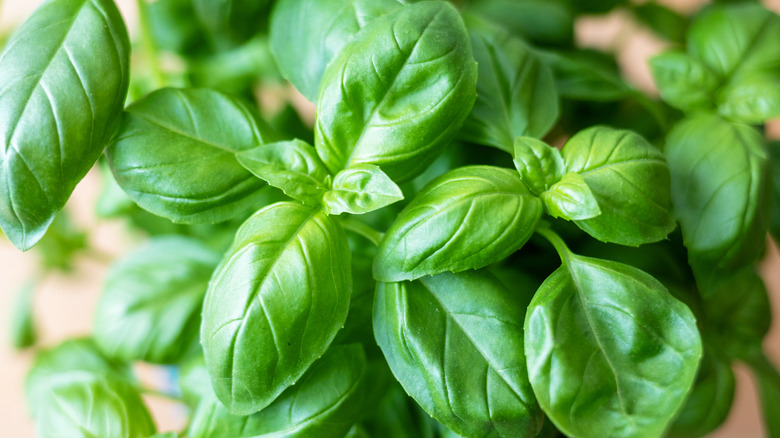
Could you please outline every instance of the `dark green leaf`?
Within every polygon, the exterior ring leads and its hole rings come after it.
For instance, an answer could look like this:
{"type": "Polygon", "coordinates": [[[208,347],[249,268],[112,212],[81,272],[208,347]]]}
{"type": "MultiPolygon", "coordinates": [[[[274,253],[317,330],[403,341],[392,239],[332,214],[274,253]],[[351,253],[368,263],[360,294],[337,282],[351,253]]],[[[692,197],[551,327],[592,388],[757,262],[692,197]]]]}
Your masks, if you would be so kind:
{"type": "Polygon", "coordinates": [[[513,160],[523,182],[532,193],[539,195],[561,179],[565,172],[565,165],[559,150],[548,145],[542,141],[529,137],[519,137],[514,140],[513,160]]]}
{"type": "Polygon", "coordinates": [[[281,77],[274,63],[267,36],[261,34],[234,48],[206,56],[199,57],[189,64],[189,78],[193,86],[200,87],[208,87],[227,93],[239,95],[243,94],[250,95],[252,87],[262,81],[281,81],[281,77]]]}
{"type": "Polygon", "coordinates": [[[41,239],[58,211],[62,208],[77,184],[97,160],[117,125],[128,87],[129,43],[124,23],[112,0],[62,0],[46,2],[13,34],[0,57],[0,156],[0,225],[13,244],[23,250],[29,249],[41,239]]]}
{"type": "Polygon", "coordinates": [[[730,123],[716,116],[702,115],[683,120],[668,135],[665,151],[672,177],[672,194],[675,213],[680,223],[686,247],[689,251],[689,258],[700,263],[715,264],[722,268],[735,268],[749,264],[756,260],[763,251],[768,224],[769,202],[768,160],[762,137],[754,128],[746,125],[730,123]]]}
{"type": "Polygon", "coordinates": [[[516,36],[537,44],[561,46],[571,44],[573,34],[574,20],[572,12],[563,1],[553,0],[476,0],[469,2],[468,10],[502,26],[516,36]]]}
{"type": "Polygon", "coordinates": [[[316,103],[322,77],[328,64],[354,36],[361,29],[374,19],[400,8],[402,4],[396,0],[279,0],[274,8],[271,23],[270,35],[272,50],[282,74],[309,100],[316,103]]]}
{"type": "Polygon", "coordinates": [[[768,148],[771,158],[770,163],[772,186],[772,191],[770,204],[771,216],[770,231],[777,244],[780,245],[780,141],[770,142],[768,148]]]}
{"type": "Polygon", "coordinates": [[[253,109],[237,100],[218,92],[205,89],[178,89],[166,88],[157,91],[134,103],[127,108],[118,133],[107,151],[108,160],[118,183],[133,200],[146,210],[177,222],[190,223],[215,223],[245,214],[256,208],[264,195],[264,183],[242,167],[234,157],[237,152],[259,146],[269,140],[269,134],[253,109]]]}
{"type": "Polygon", "coordinates": [[[676,226],[671,213],[672,207],[671,203],[669,170],[662,153],[640,136],[630,131],[612,129],[605,127],[595,127],[579,132],[563,146],[562,152],[567,172],[576,172],[582,176],[595,197],[602,214],[594,218],[576,221],[578,226],[592,236],[602,241],[635,246],[664,239],[676,226]]]}
{"type": "Polygon", "coordinates": [[[604,54],[596,51],[581,50],[576,52],[540,52],[541,57],[553,71],[557,90],[561,97],[578,100],[612,101],[625,98],[635,92],[622,80],[613,59],[604,54]]]}
{"type": "Polygon", "coordinates": [[[600,215],[601,211],[595,196],[582,176],[576,173],[568,173],[546,191],[541,194],[541,198],[544,204],[545,210],[550,216],[557,218],[562,218],[568,220],[580,220],[591,219],[600,215]]]}
{"type": "Polygon", "coordinates": [[[686,306],[672,297],[660,282],[638,269],[618,263],[574,255],[564,248],[560,249],[564,264],[542,284],[529,307],[525,322],[525,345],[530,381],[541,406],[558,428],[568,436],[601,436],[606,430],[613,437],[659,436],[681,406],[693,382],[702,351],[701,342],[693,315],[686,306]]]}
{"type": "Polygon", "coordinates": [[[542,213],[542,203],[523,184],[517,172],[513,170],[487,166],[468,166],[451,171],[430,182],[398,216],[380,243],[374,265],[374,277],[379,281],[394,281],[409,280],[446,271],[455,272],[483,267],[507,257],[521,247],[530,237],[542,213]]]}
{"type": "Polygon", "coordinates": [[[515,137],[522,136],[541,138],[553,127],[559,115],[558,98],[551,71],[524,42],[502,29],[490,25],[472,17],[468,23],[471,43],[478,66],[477,99],[458,137],[465,141],[496,147],[511,153],[515,137]]]}
{"type": "Polygon", "coordinates": [[[87,248],[87,236],[86,232],[75,225],[71,219],[67,210],[63,209],[58,212],[46,233],[36,248],[36,252],[40,257],[40,263],[44,269],[55,269],[67,272],[73,271],[75,266],[76,257],[79,252],[87,248]]]}
{"type": "Polygon", "coordinates": [[[203,46],[205,42],[203,29],[196,17],[192,0],[157,0],[148,4],[148,18],[150,31],[156,45],[161,49],[176,52],[187,55],[203,50],[203,46]]]}
{"type": "Polygon", "coordinates": [[[224,44],[236,44],[245,41],[264,28],[270,0],[191,0],[198,18],[211,33],[217,44],[222,44],[222,40],[228,41],[224,44]]]}
{"type": "Polygon", "coordinates": [[[246,415],[266,407],[280,394],[299,379],[314,361],[322,355],[346,320],[352,284],[348,243],[341,227],[323,212],[296,203],[282,202],[264,208],[247,220],[237,233],[235,242],[212,277],[204,304],[201,340],[215,391],[220,400],[235,414],[246,415]]]}
{"type": "Polygon", "coordinates": [[[465,27],[456,9],[445,2],[435,1],[412,4],[379,18],[352,39],[326,69],[319,95],[315,133],[315,145],[326,166],[334,173],[357,164],[376,164],[395,181],[408,180],[423,172],[455,135],[470,111],[476,96],[477,67],[473,58],[465,27]]]}
{"type": "Polygon", "coordinates": [[[323,195],[328,189],[330,184],[330,173],[318,157],[315,149],[310,145],[300,140],[293,140],[268,144],[255,148],[242,151],[237,154],[237,159],[242,166],[272,186],[282,189],[287,195],[308,205],[319,205],[323,195]]]}
{"type": "Polygon", "coordinates": [[[200,242],[190,238],[169,236],[153,239],[145,246],[129,255],[113,266],[109,274],[97,308],[93,332],[97,343],[110,357],[131,361],[140,360],[156,363],[172,363],[181,359],[197,341],[201,309],[210,276],[219,261],[220,256],[200,242]]]}
{"type": "Polygon", "coordinates": [[[458,274],[447,273],[410,282],[377,284],[374,312],[374,329],[377,340],[394,374],[407,392],[433,417],[457,433],[468,436],[533,436],[541,429],[542,416],[528,382],[522,345],[524,308],[517,303],[518,295],[509,291],[494,276],[479,272],[466,272],[458,274]]]}
{"type": "Polygon", "coordinates": [[[707,66],[682,52],[670,51],[651,58],[650,63],[651,70],[662,97],[669,104],[679,109],[687,111],[710,108],[714,106],[715,90],[718,85],[718,77],[707,66]]]}
{"type": "Polygon", "coordinates": [[[10,316],[11,323],[10,328],[11,342],[14,348],[19,349],[27,348],[35,344],[37,337],[37,332],[35,327],[34,308],[34,299],[36,286],[35,282],[30,281],[22,285],[17,294],[15,305],[8,309],[13,312],[10,316]]]}
{"type": "Polygon", "coordinates": [[[688,18],[675,11],[660,4],[655,1],[650,1],[633,8],[634,15],[638,21],[647,26],[657,34],[671,42],[683,44],[685,40],[685,37],[689,22],[688,18]]]}
{"type": "Polygon", "coordinates": [[[403,199],[403,194],[398,186],[377,166],[366,164],[357,164],[338,173],[333,182],[333,188],[324,195],[323,202],[326,213],[332,215],[338,215],[342,213],[359,214],[367,213],[397,202],[403,199]]]}

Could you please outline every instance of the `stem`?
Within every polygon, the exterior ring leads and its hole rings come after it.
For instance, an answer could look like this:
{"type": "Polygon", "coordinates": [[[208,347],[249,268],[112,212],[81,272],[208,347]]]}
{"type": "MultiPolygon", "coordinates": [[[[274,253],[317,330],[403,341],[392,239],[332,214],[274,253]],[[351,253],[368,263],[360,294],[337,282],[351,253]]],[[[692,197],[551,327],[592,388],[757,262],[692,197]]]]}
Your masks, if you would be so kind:
{"type": "Polygon", "coordinates": [[[350,217],[345,219],[341,220],[341,224],[344,229],[360,235],[371,241],[377,247],[384,236],[384,233],[379,232],[363,222],[350,217]]]}
{"type": "Polygon", "coordinates": [[[553,245],[562,261],[565,262],[570,258],[571,252],[559,235],[553,231],[548,222],[540,222],[535,231],[535,232],[543,237],[553,245]]]}
{"type": "Polygon", "coordinates": [[[145,0],[137,0],[137,5],[139,13],[139,20],[142,43],[147,54],[150,68],[155,84],[156,88],[162,88],[167,84],[159,62],[158,52],[156,44],[149,25],[149,12],[148,5],[145,0]]]}

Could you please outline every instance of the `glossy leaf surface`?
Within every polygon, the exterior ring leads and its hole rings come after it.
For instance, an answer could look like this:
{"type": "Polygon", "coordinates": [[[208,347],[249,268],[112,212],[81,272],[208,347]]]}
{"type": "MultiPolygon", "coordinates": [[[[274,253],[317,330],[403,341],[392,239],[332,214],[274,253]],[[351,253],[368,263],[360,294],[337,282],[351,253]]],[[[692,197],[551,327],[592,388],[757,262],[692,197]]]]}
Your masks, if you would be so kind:
{"type": "Polygon", "coordinates": [[[548,145],[542,141],[529,137],[517,137],[514,142],[513,160],[523,182],[533,194],[539,195],[561,179],[565,172],[565,165],[559,150],[548,145]]]}
{"type": "Polygon", "coordinates": [[[546,191],[541,194],[541,198],[544,204],[545,210],[550,216],[557,218],[562,218],[568,220],[582,220],[594,218],[601,214],[601,210],[593,193],[582,176],[576,173],[568,173],[546,191]]]}
{"type": "Polygon", "coordinates": [[[320,211],[296,203],[280,202],[265,208],[249,218],[239,230],[233,245],[212,277],[204,304],[201,339],[216,395],[234,414],[244,415],[253,413],[269,405],[282,392],[297,381],[315,360],[323,354],[346,319],[352,285],[349,248],[343,231],[339,225],[320,211]]]}
{"type": "Polygon", "coordinates": [[[602,213],[594,218],[575,221],[583,231],[602,241],[635,246],[664,239],[676,226],[672,216],[669,169],[662,153],[636,133],[604,127],[595,127],[579,132],[564,145],[562,152],[567,172],[576,172],[582,176],[595,197],[602,213]]]}
{"type": "Polygon", "coordinates": [[[505,288],[494,276],[480,272],[466,272],[457,274],[446,273],[412,282],[377,284],[374,312],[374,329],[376,338],[394,374],[407,392],[433,417],[457,433],[468,436],[533,436],[541,429],[542,416],[528,382],[523,351],[523,307],[517,301],[519,295],[505,288]]]}
{"type": "Polygon", "coordinates": [[[769,190],[767,156],[761,135],[754,129],[746,125],[730,123],[715,116],[699,116],[682,120],[668,135],[665,151],[672,177],[672,194],[676,216],[680,222],[685,244],[689,251],[689,258],[701,262],[714,263],[723,268],[742,266],[757,259],[763,248],[768,224],[768,202],[769,190]]]}
{"type": "Polygon", "coordinates": [[[565,263],[544,281],[529,306],[525,322],[525,347],[531,384],[544,411],[561,431],[570,436],[598,436],[607,430],[613,437],[659,436],[681,406],[693,382],[702,352],[701,342],[693,315],[686,306],[672,297],[660,282],[638,269],[618,263],[574,255],[564,249],[562,256],[565,263]]]}
{"type": "Polygon", "coordinates": [[[403,194],[398,186],[377,166],[366,164],[353,166],[338,173],[333,182],[333,188],[324,195],[323,201],[325,210],[328,214],[337,215],[342,213],[363,214],[389,205],[403,199],[403,194]]]}
{"type": "Polygon", "coordinates": [[[462,19],[454,7],[447,3],[438,1],[412,4],[375,20],[352,40],[329,65],[324,75],[318,101],[315,143],[318,153],[332,173],[357,164],[376,164],[395,181],[408,180],[423,172],[455,135],[471,109],[476,96],[477,69],[462,19]]]}
{"type": "Polygon", "coordinates": [[[485,166],[470,166],[456,169],[435,179],[420,191],[410,204],[402,210],[380,243],[374,265],[374,277],[379,281],[394,281],[409,280],[446,271],[455,272],[483,267],[509,256],[527,241],[542,213],[542,202],[528,190],[514,170],[485,166]]]}
{"type": "Polygon", "coordinates": [[[77,184],[97,160],[117,125],[128,87],[129,43],[125,26],[113,0],[63,0],[45,2],[9,39],[0,58],[0,186],[0,227],[15,246],[23,250],[29,249],[41,239],[58,211],[62,208],[77,184]]]}
{"type": "Polygon", "coordinates": [[[273,53],[283,75],[311,102],[317,101],[321,80],[327,65],[355,35],[372,20],[395,10],[401,7],[401,2],[394,0],[281,0],[276,3],[271,20],[270,36],[273,53]]]}
{"type": "Polygon", "coordinates": [[[235,153],[256,147],[268,141],[269,133],[259,121],[256,113],[248,106],[234,98],[218,92],[205,89],[183,89],[163,88],[134,103],[127,108],[117,135],[107,151],[107,156],[116,180],[126,193],[144,209],[177,222],[190,223],[216,223],[248,213],[262,201],[264,183],[242,167],[236,160],[235,153]]]}
{"type": "Polygon", "coordinates": [[[172,363],[178,361],[196,343],[200,324],[200,314],[209,279],[220,258],[218,254],[197,240],[189,238],[169,236],[156,238],[140,249],[130,254],[113,266],[106,281],[104,291],[98,304],[93,332],[97,343],[109,356],[129,361],[140,360],[156,363],[172,363]]]}

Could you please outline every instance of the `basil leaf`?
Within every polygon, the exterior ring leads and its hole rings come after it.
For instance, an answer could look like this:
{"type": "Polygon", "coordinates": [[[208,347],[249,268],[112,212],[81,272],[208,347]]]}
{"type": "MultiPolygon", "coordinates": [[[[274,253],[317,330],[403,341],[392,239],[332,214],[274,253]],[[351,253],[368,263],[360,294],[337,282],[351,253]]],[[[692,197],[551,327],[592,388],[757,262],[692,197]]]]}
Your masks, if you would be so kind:
{"type": "Polygon", "coordinates": [[[623,81],[613,60],[604,54],[595,51],[581,50],[574,52],[556,52],[552,51],[540,52],[543,60],[553,72],[556,87],[560,96],[565,98],[579,100],[609,101],[622,99],[635,92],[623,81]]]}
{"type": "Polygon", "coordinates": [[[577,172],[582,176],[595,197],[602,213],[594,218],[574,221],[580,228],[598,240],[632,246],[658,241],[665,238],[675,227],[671,204],[669,171],[663,155],[642,137],[634,132],[603,127],[595,127],[579,132],[564,145],[562,152],[567,172],[577,172]]]}
{"type": "Polygon", "coordinates": [[[771,215],[770,231],[776,242],[780,242],[780,141],[770,142],[768,148],[771,158],[770,163],[772,186],[772,191],[770,205],[771,215]]]}
{"type": "Polygon", "coordinates": [[[517,137],[514,143],[513,160],[523,182],[532,193],[539,195],[561,179],[565,172],[565,165],[559,150],[548,145],[542,141],[529,137],[517,137]]]}
{"type": "Polygon", "coordinates": [[[533,436],[540,430],[543,416],[536,403],[527,378],[522,342],[523,307],[517,302],[518,295],[505,288],[497,279],[486,273],[469,271],[457,274],[448,273],[404,283],[380,283],[377,287],[374,311],[374,329],[377,340],[394,374],[407,392],[433,417],[457,433],[468,436],[533,436]]]}
{"type": "Polygon", "coordinates": [[[671,51],[651,58],[650,65],[653,76],[664,101],[677,108],[686,111],[711,108],[714,104],[713,99],[718,83],[718,77],[707,66],[695,59],[681,52],[671,51]]]}
{"type": "Polygon", "coordinates": [[[759,124],[769,119],[780,116],[780,72],[776,74],[759,74],[742,77],[737,81],[724,88],[721,92],[718,104],[718,112],[723,116],[732,120],[746,123],[759,124]]]}
{"type": "Polygon", "coordinates": [[[237,152],[256,147],[268,141],[270,135],[250,107],[222,93],[205,89],[179,89],[165,88],[152,93],[127,108],[117,135],[107,150],[107,158],[117,181],[126,193],[144,209],[177,222],[188,223],[216,223],[246,214],[255,208],[264,195],[264,184],[241,166],[234,157],[237,152]]]}
{"type": "Polygon", "coordinates": [[[527,44],[503,30],[473,18],[468,23],[471,43],[478,66],[477,99],[459,134],[459,138],[465,141],[496,147],[511,153],[513,148],[514,138],[519,136],[542,137],[553,127],[559,115],[558,99],[552,74],[527,44]]]}
{"type": "Polygon", "coordinates": [[[141,360],[156,363],[174,363],[181,359],[196,343],[200,322],[201,308],[211,273],[219,262],[219,255],[195,239],[175,236],[153,238],[147,245],[130,254],[113,266],[107,277],[104,291],[98,303],[93,331],[96,342],[109,356],[130,361],[141,360]]]}
{"type": "Polygon", "coordinates": [[[468,166],[453,170],[435,179],[419,192],[409,205],[402,210],[378,246],[373,272],[377,281],[394,281],[409,280],[446,271],[454,272],[480,268],[501,260],[519,249],[530,237],[542,213],[542,203],[524,185],[515,171],[491,166],[468,166]]]}
{"type": "Polygon", "coordinates": [[[272,52],[283,75],[311,102],[316,102],[322,77],[328,64],[359,31],[374,19],[400,8],[402,4],[396,0],[279,0],[274,8],[270,24],[270,36],[272,52]]]}
{"type": "Polygon", "coordinates": [[[682,404],[693,382],[702,351],[701,342],[693,314],[685,305],[672,297],[660,282],[638,269],[618,263],[574,255],[564,248],[562,252],[563,265],[547,278],[537,292],[528,309],[525,321],[525,350],[530,380],[541,407],[560,430],[569,436],[598,436],[608,430],[611,436],[660,436],[682,404]]]}
{"type": "Polygon", "coordinates": [[[761,135],[754,129],[746,125],[730,123],[713,115],[702,115],[682,120],[668,135],[665,151],[671,173],[674,209],[680,223],[689,258],[704,264],[714,264],[722,268],[736,268],[751,263],[759,258],[764,246],[768,223],[769,188],[767,158],[761,135]]]}
{"type": "Polygon", "coordinates": [[[232,44],[238,44],[248,39],[261,29],[271,0],[192,0],[193,7],[199,20],[218,40],[224,38],[232,44]]]}
{"type": "Polygon", "coordinates": [[[47,2],[37,9],[9,40],[0,59],[0,143],[0,227],[11,242],[20,250],[28,250],[41,239],[57,213],[64,205],[75,187],[97,160],[117,125],[128,87],[129,43],[125,26],[113,0],[62,0],[47,2]]]}
{"type": "Polygon", "coordinates": [[[271,404],[259,412],[249,416],[237,416],[230,413],[216,398],[213,393],[207,394],[201,399],[193,414],[187,436],[194,438],[224,438],[285,436],[290,437],[307,437],[311,436],[341,438],[361,416],[363,409],[364,391],[366,383],[366,360],[362,347],[356,343],[351,345],[331,347],[320,360],[316,361],[298,382],[284,392],[271,404]]]}
{"type": "Polygon", "coordinates": [[[280,394],[299,379],[314,361],[322,355],[346,320],[352,285],[349,248],[343,231],[337,223],[322,212],[296,203],[282,202],[264,208],[248,219],[237,232],[235,242],[212,277],[204,304],[201,340],[215,391],[220,400],[233,414],[246,415],[266,407],[280,394]]]}
{"type": "Polygon", "coordinates": [[[308,205],[319,205],[323,195],[329,186],[330,176],[329,172],[319,158],[314,148],[301,140],[293,140],[268,144],[255,148],[239,152],[236,156],[239,163],[256,176],[266,181],[269,185],[282,189],[287,195],[308,205]]]}
{"type": "Polygon", "coordinates": [[[633,16],[641,23],[647,26],[658,35],[674,43],[684,43],[687,29],[690,24],[688,18],[673,10],[654,1],[651,1],[646,3],[634,6],[632,10],[634,12],[633,16]]]}
{"type": "Polygon", "coordinates": [[[330,215],[338,215],[345,212],[353,214],[364,214],[397,202],[403,199],[403,194],[400,189],[379,167],[368,164],[358,164],[339,172],[334,179],[333,188],[324,195],[323,202],[326,213],[330,215]]]}
{"type": "Polygon", "coordinates": [[[476,96],[477,67],[474,62],[467,34],[459,13],[448,3],[438,1],[412,4],[377,19],[352,39],[326,69],[319,95],[315,133],[315,146],[324,163],[334,173],[357,164],[377,164],[394,181],[408,180],[423,172],[434,160],[441,150],[456,134],[471,109],[476,96]]]}
{"type": "Polygon", "coordinates": [[[595,196],[582,176],[575,173],[568,173],[562,177],[562,179],[556,183],[546,191],[541,194],[541,198],[544,204],[545,210],[550,216],[557,218],[559,217],[568,220],[582,220],[594,218],[600,215],[601,211],[595,196]]]}
{"type": "Polygon", "coordinates": [[[678,415],[668,430],[667,435],[671,438],[686,438],[703,436],[713,431],[725,421],[731,409],[734,398],[735,384],[735,377],[730,365],[714,356],[711,350],[705,346],[704,353],[694,385],[678,415]]]}
{"type": "Polygon", "coordinates": [[[570,45],[572,41],[574,15],[563,0],[478,0],[469,2],[467,10],[498,24],[517,37],[525,39],[535,44],[561,46],[570,45]]]}
{"type": "Polygon", "coordinates": [[[35,282],[30,281],[22,285],[17,294],[15,305],[11,307],[12,313],[10,316],[11,323],[10,327],[11,341],[13,347],[20,350],[32,346],[36,343],[38,336],[34,321],[33,306],[36,286],[35,282]]]}

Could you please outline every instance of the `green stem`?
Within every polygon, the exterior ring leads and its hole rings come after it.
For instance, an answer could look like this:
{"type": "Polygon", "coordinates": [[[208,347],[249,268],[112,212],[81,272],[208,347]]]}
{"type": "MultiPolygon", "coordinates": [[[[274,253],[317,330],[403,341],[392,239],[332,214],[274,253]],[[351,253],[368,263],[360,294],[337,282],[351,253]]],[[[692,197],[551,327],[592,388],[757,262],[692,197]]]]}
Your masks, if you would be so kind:
{"type": "Polygon", "coordinates": [[[341,224],[344,229],[363,236],[377,246],[384,236],[384,233],[379,232],[363,222],[350,217],[341,220],[341,224]]]}
{"type": "Polygon", "coordinates": [[[137,5],[139,13],[139,20],[141,35],[141,39],[148,58],[152,75],[154,79],[156,88],[161,88],[166,85],[166,81],[160,65],[157,47],[153,37],[149,23],[149,10],[146,0],[137,0],[137,5]]]}
{"type": "Polygon", "coordinates": [[[553,245],[562,261],[562,262],[566,262],[571,255],[571,252],[561,237],[551,229],[549,223],[542,221],[536,228],[535,232],[543,237],[553,245]]]}

